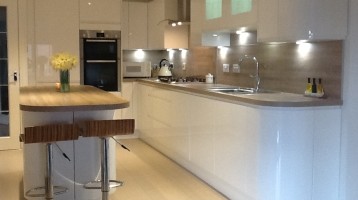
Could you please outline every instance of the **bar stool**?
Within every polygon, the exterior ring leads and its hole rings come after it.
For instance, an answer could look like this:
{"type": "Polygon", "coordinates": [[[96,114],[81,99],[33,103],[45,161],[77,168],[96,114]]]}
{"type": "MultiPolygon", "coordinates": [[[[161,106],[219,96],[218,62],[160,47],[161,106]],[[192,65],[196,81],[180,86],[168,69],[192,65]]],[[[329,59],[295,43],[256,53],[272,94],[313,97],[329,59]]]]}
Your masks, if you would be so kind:
{"type": "Polygon", "coordinates": [[[101,140],[101,181],[91,181],[83,186],[87,189],[101,189],[102,193],[102,200],[108,200],[108,194],[111,188],[122,186],[123,182],[115,180],[109,180],[109,174],[108,176],[109,166],[109,141],[110,137],[117,135],[126,135],[134,133],[134,123],[135,123],[134,119],[122,119],[118,120],[95,120],[82,122],[81,125],[83,132],[81,135],[84,137],[99,137],[101,140]],[[102,186],[89,186],[94,183],[97,183],[100,182],[102,186]]]}
{"type": "Polygon", "coordinates": [[[21,139],[20,140],[26,144],[37,143],[46,143],[46,167],[45,182],[45,186],[37,187],[31,189],[25,192],[26,196],[33,197],[45,197],[45,199],[53,199],[55,195],[59,195],[64,193],[68,191],[68,188],[61,186],[54,186],[52,174],[53,170],[52,159],[52,154],[53,150],[52,148],[52,144],[58,141],[78,140],[78,125],[68,124],[52,124],[48,125],[29,127],[25,127],[25,134],[21,134],[21,139]]]}

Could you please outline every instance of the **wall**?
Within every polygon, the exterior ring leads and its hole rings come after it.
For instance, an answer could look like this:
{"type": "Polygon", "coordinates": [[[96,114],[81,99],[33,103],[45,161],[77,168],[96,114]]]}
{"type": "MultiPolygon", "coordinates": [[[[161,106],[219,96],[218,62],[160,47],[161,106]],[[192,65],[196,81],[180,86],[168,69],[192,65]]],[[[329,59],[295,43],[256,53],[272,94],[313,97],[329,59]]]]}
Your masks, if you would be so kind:
{"type": "MultiPolygon", "coordinates": [[[[322,78],[322,82],[326,96],[330,98],[341,99],[343,46],[343,41],[332,41],[298,44],[293,43],[271,44],[258,44],[255,42],[248,45],[239,45],[239,37],[235,34],[231,36],[231,47],[218,49],[215,47],[191,47],[184,58],[179,50],[173,50],[171,54],[167,51],[154,51],[146,50],[144,59],[139,59],[135,58],[135,51],[124,51],[123,56],[123,61],[135,61],[148,60],[152,62],[152,66],[159,63],[163,57],[174,63],[173,75],[177,77],[200,76],[204,77],[208,73],[214,74],[216,83],[242,86],[253,87],[254,80],[250,78],[250,74],[254,74],[256,69],[254,61],[246,60],[241,64],[240,73],[232,73],[232,65],[236,63],[246,54],[256,57],[259,63],[261,81],[260,85],[262,89],[267,89],[301,94],[304,92],[308,77],[322,78]],[[230,64],[230,73],[222,72],[222,65],[225,63],[230,64]],[[183,70],[183,63],[185,63],[185,70],[183,70]]],[[[257,41],[254,36],[250,41],[257,41]]]]}
{"type": "Polygon", "coordinates": [[[159,65],[160,60],[164,58],[168,60],[175,65],[172,71],[173,76],[177,77],[200,76],[204,76],[208,73],[215,73],[216,52],[216,48],[208,47],[195,47],[188,50],[190,51],[183,52],[179,50],[173,50],[170,52],[163,50],[162,51],[156,50],[143,50],[143,57],[139,59],[136,55],[136,50],[123,50],[123,62],[130,61],[138,62],[141,61],[150,61],[154,69],[155,65],[159,65]]]}
{"type": "Polygon", "coordinates": [[[261,79],[260,86],[261,88],[288,92],[300,94],[304,92],[308,77],[322,78],[322,82],[325,90],[326,95],[330,98],[341,98],[342,56],[342,51],[343,45],[342,41],[333,41],[310,43],[297,44],[293,43],[271,44],[262,44],[238,45],[238,38],[236,34],[231,37],[231,47],[227,49],[218,49],[218,56],[216,78],[216,82],[234,85],[253,87],[254,80],[250,78],[250,74],[255,74],[256,66],[252,60],[245,59],[240,66],[241,73],[232,73],[232,64],[239,63],[240,58],[244,57],[245,54],[256,57],[259,63],[259,70],[261,79]],[[224,73],[221,66],[225,63],[230,64],[230,73],[224,73]]]}

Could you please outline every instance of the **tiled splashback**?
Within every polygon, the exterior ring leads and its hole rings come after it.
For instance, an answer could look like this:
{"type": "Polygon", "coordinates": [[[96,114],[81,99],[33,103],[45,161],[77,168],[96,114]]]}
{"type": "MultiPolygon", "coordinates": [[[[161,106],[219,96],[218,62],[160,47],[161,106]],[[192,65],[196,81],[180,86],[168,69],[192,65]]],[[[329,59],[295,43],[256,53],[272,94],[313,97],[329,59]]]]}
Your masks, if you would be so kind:
{"type": "Polygon", "coordinates": [[[308,77],[315,78],[322,78],[322,83],[328,98],[341,99],[343,41],[331,41],[312,43],[294,44],[296,43],[271,44],[235,45],[236,41],[235,35],[231,37],[231,47],[227,48],[199,47],[192,48],[184,55],[181,51],[176,50],[171,53],[164,51],[145,51],[145,58],[138,59],[134,57],[136,51],[124,51],[123,56],[123,61],[137,61],[144,60],[152,62],[152,66],[159,63],[162,58],[166,58],[174,64],[173,76],[183,77],[190,76],[205,75],[210,72],[214,75],[216,83],[253,87],[253,79],[249,76],[255,72],[255,63],[248,59],[241,63],[240,68],[240,73],[233,73],[233,64],[238,64],[241,57],[245,55],[255,56],[259,63],[261,81],[260,88],[301,94],[304,92],[308,77]],[[223,64],[229,64],[229,72],[223,72],[222,68],[223,64]],[[185,63],[185,70],[183,70],[183,63],[185,63]]]}
{"type": "Polygon", "coordinates": [[[247,86],[253,87],[253,80],[249,75],[255,73],[256,67],[255,63],[249,59],[245,59],[240,66],[240,73],[232,73],[232,65],[238,63],[240,59],[245,55],[255,56],[259,63],[259,69],[261,80],[260,87],[264,89],[268,89],[296,93],[302,93],[304,92],[308,77],[315,78],[321,78],[326,93],[329,98],[341,98],[342,71],[343,47],[342,41],[329,41],[327,42],[308,43],[298,44],[293,43],[277,44],[262,44],[242,46],[236,46],[226,49],[219,49],[218,54],[216,76],[216,81],[220,83],[247,86]],[[222,67],[226,63],[230,65],[230,73],[223,72],[222,67]]]}

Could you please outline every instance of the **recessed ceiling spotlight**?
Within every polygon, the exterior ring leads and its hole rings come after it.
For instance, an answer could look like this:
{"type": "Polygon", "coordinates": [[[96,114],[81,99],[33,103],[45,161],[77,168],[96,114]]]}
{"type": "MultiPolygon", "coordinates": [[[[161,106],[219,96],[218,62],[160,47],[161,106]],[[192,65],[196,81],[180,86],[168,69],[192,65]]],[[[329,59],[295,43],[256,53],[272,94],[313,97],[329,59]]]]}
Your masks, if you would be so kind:
{"type": "Polygon", "coordinates": [[[88,5],[91,6],[92,4],[92,2],[88,2],[88,5]]]}
{"type": "Polygon", "coordinates": [[[176,23],[178,24],[176,25],[182,25],[182,22],[180,21],[176,23]]]}
{"type": "Polygon", "coordinates": [[[218,37],[218,34],[214,34],[211,36],[215,37],[218,37]]]}

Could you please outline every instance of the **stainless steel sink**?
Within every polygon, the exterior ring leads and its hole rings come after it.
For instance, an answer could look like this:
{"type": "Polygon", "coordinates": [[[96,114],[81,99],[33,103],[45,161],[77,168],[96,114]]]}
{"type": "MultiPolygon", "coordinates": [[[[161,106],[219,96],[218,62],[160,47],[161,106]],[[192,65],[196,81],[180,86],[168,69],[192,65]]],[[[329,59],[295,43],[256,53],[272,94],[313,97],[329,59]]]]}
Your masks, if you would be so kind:
{"type": "Polygon", "coordinates": [[[230,88],[216,87],[212,87],[214,88],[209,88],[208,91],[222,93],[235,95],[236,94],[250,94],[255,93],[254,89],[252,88],[230,88]]]}
{"type": "Polygon", "coordinates": [[[260,90],[256,92],[254,88],[238,87],[212,87],[207,89],[208,91],[220,93],[233,95],[248,94],[252,94],[269,93],[275,93],[274,91],[258,89],[260,90]]]}

